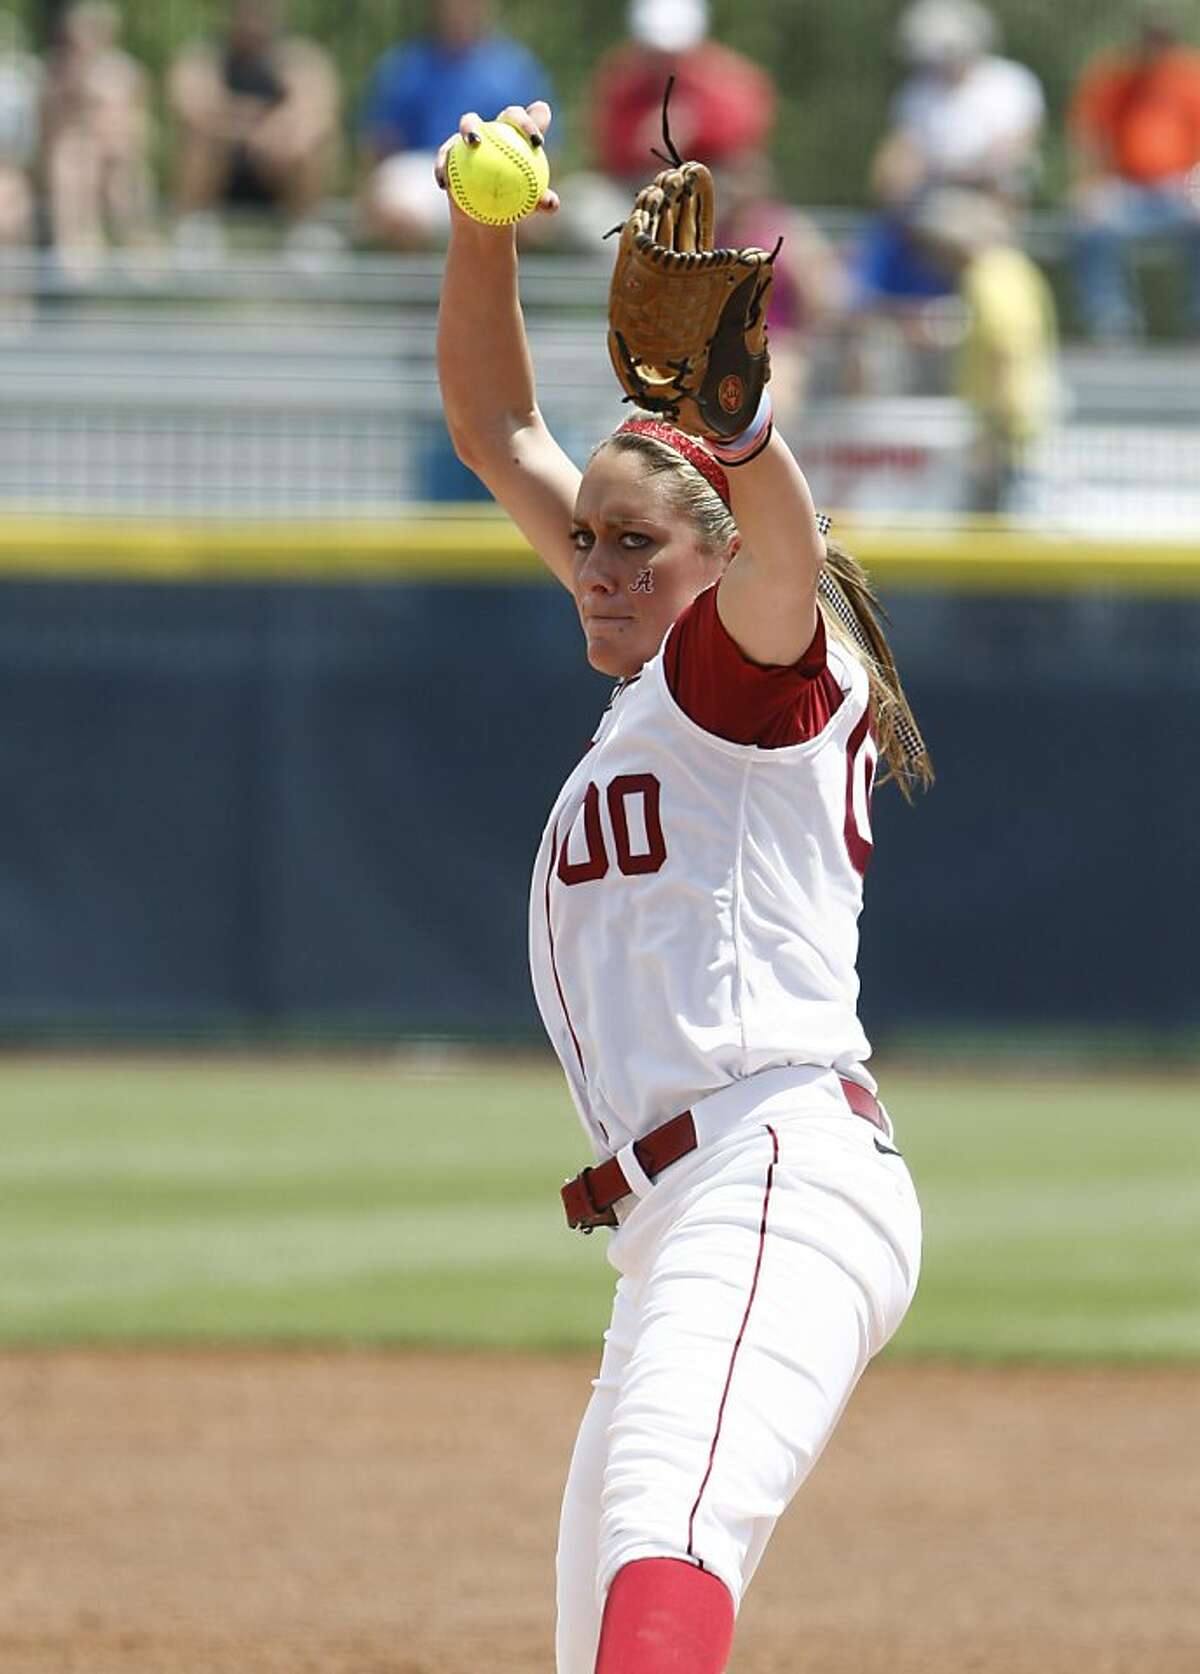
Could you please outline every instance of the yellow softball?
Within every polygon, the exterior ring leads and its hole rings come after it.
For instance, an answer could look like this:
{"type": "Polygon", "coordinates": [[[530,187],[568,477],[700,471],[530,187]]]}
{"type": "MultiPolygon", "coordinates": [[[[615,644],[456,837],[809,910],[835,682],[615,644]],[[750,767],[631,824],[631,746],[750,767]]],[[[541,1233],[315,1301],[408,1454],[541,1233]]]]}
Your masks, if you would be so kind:
{"type": "Polygon", "coordinates": [[[446,161],[447,186],[457,205],[470,217],[488,225],[508,225],[525,217],[535,209],[549,182],[549,167],[544,147],[533,147],[523,133],[504,122],[483,122],[481,143],[471,146],[460,135],[449,151],[446,161]]]}

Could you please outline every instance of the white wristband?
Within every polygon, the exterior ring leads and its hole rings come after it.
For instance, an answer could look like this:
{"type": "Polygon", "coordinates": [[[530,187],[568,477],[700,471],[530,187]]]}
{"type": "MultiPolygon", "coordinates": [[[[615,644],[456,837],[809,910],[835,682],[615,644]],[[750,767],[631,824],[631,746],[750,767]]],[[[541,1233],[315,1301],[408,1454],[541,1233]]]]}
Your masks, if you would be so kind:
{"type": "Polygon", "coordinates": [[[756,412],[748,426],[736,436],[722,441],[710,440],[708,444],[710,451],[722,465],[735,466],[746,463],[760,452],[770,438],[773,426],[773,406],[769,389],[765,385],[756,412]]]}

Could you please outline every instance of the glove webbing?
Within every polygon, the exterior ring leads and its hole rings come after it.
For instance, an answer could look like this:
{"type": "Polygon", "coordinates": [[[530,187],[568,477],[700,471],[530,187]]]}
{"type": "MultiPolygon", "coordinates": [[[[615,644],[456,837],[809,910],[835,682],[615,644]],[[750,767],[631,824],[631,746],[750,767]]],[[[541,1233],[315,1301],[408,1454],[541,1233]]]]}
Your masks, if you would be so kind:
{"type": "Polygon", "coordinates": [[[668,360],[663,369],[673,374],[671,381],[660,386],[668,393],[655,395],[639,370],[639,363],[631,353],[621,332],[613,332],[629,382],[635,386],[636,393],[622,396],[622,404],[634,404],[672,420],[679,418],[681,402],[669,399],[672,392],[684,398],[692,392],[682,381],[691,371],[691,361],[687,358],[677,361],[668,360]]]}

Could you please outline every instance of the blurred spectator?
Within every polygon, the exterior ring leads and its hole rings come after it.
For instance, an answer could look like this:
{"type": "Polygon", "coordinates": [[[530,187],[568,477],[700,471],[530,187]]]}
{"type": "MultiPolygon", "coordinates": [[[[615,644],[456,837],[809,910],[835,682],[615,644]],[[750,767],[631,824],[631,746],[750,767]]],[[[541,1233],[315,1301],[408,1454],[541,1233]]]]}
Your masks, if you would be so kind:
{"type": "Polygon", "coordinates": [[[425,248],[444,240],[449,225],[445,197],[433,179],[433,156],[443,141],[458,129],[461,114],[473,110],[489,121],[510,103],[526,105],[539,98],[552,102],[549,76],[531,51],[493,28],[494,8],[490,0],[432,0],[429,30],[423,37],[391,47],[373,71],[363,104],[359,130],[366,172],[361,201],[364,226],[370,238],[398,249],[425,248]]]}
{"type": "MultiPolygon", "coordinates": [[[[449,229],[446,199],[433,178],[434,153],[470,110],[491,121],[507,104],[528,104],[540,98],[553,103],[549,77],[533,53],[494,28],[495,9],[490,0],[431,0],[429,27],[423,37],[393,46],[375,67],[366,91],[360,122],[360,138],[366,172],[360,200],[363,229],[372,240],[403,250],[428,248],[444,241],[449,229]]],[[[441,418],[415,441],[421,497],[434,501],[488,499],[488,489],[457,459],[441,418]]],[[[546,218],[536,217],[522,224],[522,236],[528,236],[546,218]]]]}
{"type": "Polygon", "coordinates": [[[634,195],[663,167],[663,101],[668,79],[674,76],[668,120],[672,139],[681,156],[702,161],[715,169],[764,152],[773,128],[777,101],[774,85],[767,72],[743,56],[708,39],[708,0],[630,0],[627,11],[628,39],[614,46],[599,62],[584,100],[591,115],[594,170],[580,173],[564,184],[557,231],[579,247],[593,248],[596,238],[625,218],[634,195]]]}
{"type": "Polygon", "coordinates": [[[671,136],[680,155],[715,167],[764,145],[775,123],[776,93],[769,73],[745,57],[707,38],[709,22],[707,0],[631,0],[627,15],[629,39],[613,48],[598,64],[586,101],[593,117],[594,159],[611,182],[635,192],[658,167],[651,148],[662,149],[662,103],[668,76],[675,75],[669,110],[671,136]]]}
{"type": "Polygon", "coordinates": [[[1125,263],[1130,245],[1142,238],[1168,238],[1180,246],[1187,268],[1186,325],[1192,333],[1200,332],[1200,53],[1180,43],[1177,25],[1169,9],[1157,5],[1142,8],[1137,15],[1135,40],[1128,51],[1106,54],[1086,67],[1070,107],[1069,122],[1075,169],[1073,203],[1076,219],[1075,274],[1085,327],[1097,338],[1117,341],[1141,336],[1144,318],[1125,263]]]}
{"type": "Polygon", "coordinates": [[[0,263],[0,322],[26,316],[29,309],[29,275],[18,271],[10,252],[25,252],[35,243],[34,206],[31,171],[38,144],[38,113],[41,70],[37,60],[26,51],[23,25],[8,11],[0,11],[0,263]]]}
{"type": "Polygon", "coordinates": [[[339,91],[336,72],[327,53],[313,41],[284,34],[284,0],[232,0],[222,40],[187,46],[170,68],[167,86],[168,104],[179,128],[175,186],[178,243],[184,251],[209,255],[221,247],[218,211],[232,207],[265,211],[283,220],[297,249],[322,231],[311,219],[329,188],[337,154],[339,91]]]}
{"type": "Polygon", "coordinates": [[[1013,241],[1011,210],[994,195],[956,187],[943,187],[926,195],[910,220],[911,235],[955,283],[964,313],[957,369],[957,393],[971,410],[976,425],[969,509],[982,512],[1013,512],[1028,500],[1030,447],[1049,425],[1057,399],[1056,351],[1057,331],[1053,296],[1041,271],[1013,241]]]}
{"type": "Polygon", "coordinates": [[[61,272],[72,282],[83,283],[96,276],[109,241],[127,251],[134,261],[143,260],[158,246],[154,226],[154,193],[149,162],[151,135],[148,78],[142,66],[118,46],[121,20],[113,5],[86,2],[70,6],[60,18],[44,80],[42,162],[50,234],[61,272]]]}
{"type": "Polygon", "coordinates": [[[768,316],[773,400],[784,427],[798,416],[806,395],[814,339],[839,318],[845,301],[845,273],[836,251],[810,217],[777,196],[770,160],[764,150],[752,149],[730,158],[715,172],[717,210],[716,245],[723,247],[756,247],[771,250],[781,236],[783,240],[776,262],[768,316]]]}
{"type": "Polygon", "coordinates": [[[908,220],[925,193],[950,184],[993,194],[1010,203],[1025,199],[1037,167],[1037,146],[1046,108],[1040,84],[1028,67],[992,53],[997,28],[990,12],[975,0],[918,0],[900,16],[896,46],[910,72],[893,101],[890,127],[872,162],[871,187],[882,212],[868,229],[854,267],[858,306],[914,301],[947,293],[948,279],[909,235],[908,220]]]}

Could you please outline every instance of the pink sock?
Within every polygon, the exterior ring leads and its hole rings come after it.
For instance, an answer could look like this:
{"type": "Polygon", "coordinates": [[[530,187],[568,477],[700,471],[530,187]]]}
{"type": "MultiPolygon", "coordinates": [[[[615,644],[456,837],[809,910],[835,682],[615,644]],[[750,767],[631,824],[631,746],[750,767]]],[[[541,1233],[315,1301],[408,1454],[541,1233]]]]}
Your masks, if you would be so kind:
{"type": "Polygon", "coordinates": [[[724,1584],[710,1573],[682,1560],[658,1558],[633,1561],[620,1569],[609,1590],[603,1614],[595,1674],[723,1674],[730,1654],[734,1621],[732,1599],[724,1584]]]}

